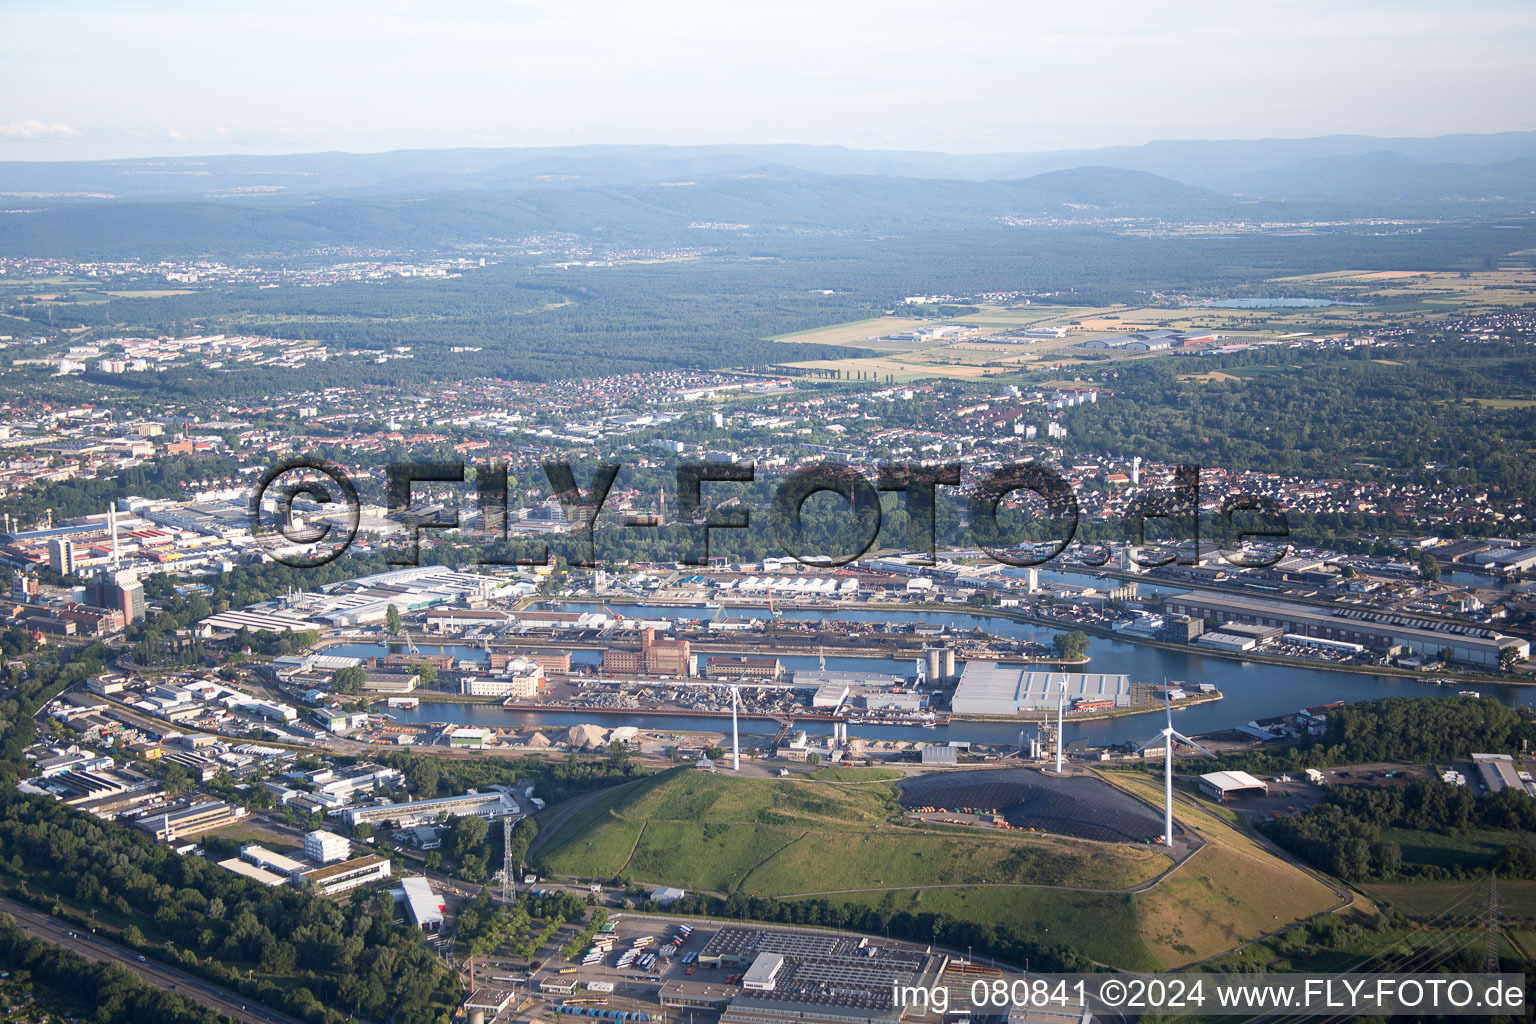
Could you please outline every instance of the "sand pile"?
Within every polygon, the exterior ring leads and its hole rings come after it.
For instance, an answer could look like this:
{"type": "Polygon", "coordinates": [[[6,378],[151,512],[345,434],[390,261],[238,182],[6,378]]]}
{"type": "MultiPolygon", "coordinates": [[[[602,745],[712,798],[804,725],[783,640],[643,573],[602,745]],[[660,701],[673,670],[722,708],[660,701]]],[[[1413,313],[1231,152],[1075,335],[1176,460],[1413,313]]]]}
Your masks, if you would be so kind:
{"type": "Polygon", "coordinates": [[[577,749],[590,749],[605,746],[607,742],[607,730],[592,724],[582,724],[570,727],[566,735],[566,741],[570,747],[577,749]]]}

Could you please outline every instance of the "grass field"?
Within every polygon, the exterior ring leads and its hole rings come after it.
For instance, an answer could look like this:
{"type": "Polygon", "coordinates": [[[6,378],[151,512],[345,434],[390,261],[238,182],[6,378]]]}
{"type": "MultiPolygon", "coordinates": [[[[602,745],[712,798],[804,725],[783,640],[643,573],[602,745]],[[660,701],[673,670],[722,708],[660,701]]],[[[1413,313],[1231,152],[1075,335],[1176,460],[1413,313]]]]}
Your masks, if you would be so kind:
{"type": "MultiPolygon", "coordinates": [[[[983,923],[1012,923],[1047,940],[1068,943],[1101,962],[1128,969],[1166,969],[1186,965],[1329,909],[1340,901],[1330,886],[1283,860],[1237,828],[1227,810],[1187,797],[1181,798],[1180,820],[1198,830],[1207,844],[1143,893],[1118,892],[1159,879],[1171,863],[1160,848],[949,828],[917,828],[902,822],[892,782],[864,773],[792,779],[743,779],[680,768],[605,793],[556,834],[541,856],[548,874],[603,878],[623,874],[637,881],[672,884],[699,891],[808,898],[915,912],[936,912],[983,923]]],[[[1151,777],[1112,774],[1115,785],[1158,801],[1162,791],[1151,777]]]]}
{"type": "Polygon", "coordinates": [[[835,345],[861,345],[883,335],[901,332],[927,322],[919,319],[895,317],[879,317],[806,330],[772,337],[767,340],[788,341],[835,345]]]}
{"type": "Polygon", "coordinates": [[[913,827],[904,823],[890,781],[865,775],[862,781],[830,781],[823,779],[743,779],[705,774],[684,767],[624,786],[606,795],[560,831],[541,856],[551,873],[601,878],[626,875],[635,879],[721,893],[739,890],[756,895],[786,895],[851,890],[987,883],[998,885],[1054,885],[1117,889],[1151,880],[1169,866],[1161,852],[1143,847],[1080,843],[1057,837],[913,827]]]}
{"type": "Polygon", "coordinates": [[[957,918],[992,925],[1010,924],[1045,943],[1068,943],[1093,960],[1129,970],[1157,970],[1162,963],[1138,928],[1136,896],[1122,893],[1085,893],[1046,889],[1006,889],[977,886],[960,889],[913,890],[899,893],[865,893],[844,897],[846,902],[910,913],[947,913],[957,918]]]}
{"type": "MultiPolygon", "coordinates": [[[[1468,881],[1434,881],[1370,884],[1363,887],[1366,892],[1404,914],[1415,919],[1432,918],[1447,914],[1477,917],[1486,909],[1488,886],[1486,880],[1468,881]]],[[[1504,917],[1514,919],[1536,919],[1536,880],[1500,880],[1498,886],[1499,903],[1504,917]]]]}
{"type": "MultiPolygon", "coordinates": [[[[1174,811],[1184,826],[1196,828],[1207,844],[1155,888],[1134,897],[1137,929],[1163,968],[1171,968],[1216,954],[1241,943],[1325,911],[1341,902],[1331,887],[1276,856],[1255,839],[1231,825],[1229,813],[1205,801],[1182,796],[1174,811]]],[[[1108,777],[1128,790],[1161,802],[1161,788],[1153,777],[1129,773],[1114,773],[1108,777]]]]}
{"type": "Polygon", "coordinates": [[[1471,400],[1479,405],[1490,408],[1502,410],[1507,409],[1536,407],[1536,399],[1492,398],[1480,398],[1471,400]]]}
{"type": "Polygon", "coordinates": [[[1408,829],[1385,829],[1382,837],[1400,845],[1403,863],[1442,866],[1460,865],[1473,868],[1489,868],[1495,866],[1504,848],[1530,843],[1532,838],[1521,832],[1492,829],[1471,829],[1452,834],[1441,834],[1408,829]]]}

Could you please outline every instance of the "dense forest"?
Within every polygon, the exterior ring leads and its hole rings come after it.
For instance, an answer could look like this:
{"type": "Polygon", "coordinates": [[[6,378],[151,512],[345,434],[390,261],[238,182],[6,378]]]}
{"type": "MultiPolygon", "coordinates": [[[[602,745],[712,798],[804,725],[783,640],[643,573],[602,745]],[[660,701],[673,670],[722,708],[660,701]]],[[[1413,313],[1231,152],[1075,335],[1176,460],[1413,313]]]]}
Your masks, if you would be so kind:
{"type": "Polygon", "coordinates": [[[1495,829],[1523,840],[1505,845],[1494,866],[1503,878],[1536,878],[1536,801],[1515,788],[1478,797],[1471,788],[1434,780],[1417,780],[1396,786],[1329,786],[1324,801],[1298,815],[1263,824],[1263,831],[1283,847],[1323,870],[1349,881],[1403,877],[1467,877],[1470,865],[1405,864],[1402,848],[1383,830],[1402,829],[1452,836],[1480,829],[1495,829]]]}
{"type": "Polygon", "coordinates": [[[1397,697],[1360,702],[1329,709],[1325,734],[1304,737],[1291,746],[1267,749],[1263,748],[1188,762],[1180,767],[1195,774],[1233,768],[1262,773],[1297,771],[1304,768],[1395,761],[1411,763],[1443,762],[1468,756],[1473,752],[1516,752],[1525,743],[1536,742],[1536,719],[1509,708],[1492,697],[1411,698],[1397,697]]]}
{"type": "MultiPolygon", "coordinates": [[[[917,290],[964,294],[1007,290],[1053,295],[1053,302],[1087,305],[1145,301],[1149,294],[1250,294],[1278,275],[1356,268],[1482,269],[1509,260],[1530,227],[1461,222],[1390,236],[1342,228],[1301,236],[1262,233],[1185,237],[1140,237],[1097,226],[933,228],[907,233],[821,232],[757,233],[691,239],[699,254],[688,259],[561,267],[521,256],[453,278],[344,283],[319,288],[211,286],[189,294],[32,305],[15,299],[2,312],[40,323],[80,325],[79,343],[115,336],[213,331],[320,340],[338,350],[376,351],[410,345],[411,359],[336,358],[300,369],[247,366],[211,371],[199,366],[140,374],[86,374],[102,393],[145,399],[165,395],[187,400],[260,396],[321,386],[409,385],[486,376],[542,381],[679,367],[744,367],[845,354],[846,349],[764,341],[773,336],[877,314],[917,290]]],[[[40,372],[31,375],[40,389],[69,388],[40,372]]],[[[275,264],[288,258],[280,245],[266,257],[275,264]]]]}
{"type": "MultiPolygon", "coordinates": [[[[18,1003],[30,1000],[68,1016],[100,1024],[222,1024],[227,1018],[182,994],[147,984],[118,965],[90,961],[75,953],[26,935],[12,920],[0,916],[0,964],[9,974],[0,987],[0,1000],[18,1010],[18,1003]]],[[[31,1019],[17,1016],[8,1019],[31,1019]]]]}
{"type": "Polygon", "coordinates": [[[182,857],[138,831],[100,820],[45,799],[9,791],[0,795],[0,870],[20,895],[49,908],[56,899],[123,925],[121,941],[315,1023],[344,1019],[346,1012],[421,1024],[437,1021],[443,1009],[457,1001],[459,981],[412,930],[395,924],[393,900],[384,892],[362,890],[341,903],[290,889],[272,889],[236,875],[203,858],[182,857]]]}
{"type": "Polygon", "coordinates": [[[1483,404],[1491,398],[1525,399],[1536,392],[1536,358],[1528,344],[1429,342],[1334,355],[1270,348],[1237,356],[1143,360],[1116,367],[1109,398],[1067,412],[1069,451],[1134,453],[1153,460],[1188,461],[1238,470],[1365,480],[1390,478],[1494,489],[1525,500],[1536,500],[1536,463],[1525,454],[1536,442],[1536,408],[1517,402],[1506,408],[1483,404]],[[1218,370],[1236,379],[1199,381],[1190,376],[1218,370]]]}

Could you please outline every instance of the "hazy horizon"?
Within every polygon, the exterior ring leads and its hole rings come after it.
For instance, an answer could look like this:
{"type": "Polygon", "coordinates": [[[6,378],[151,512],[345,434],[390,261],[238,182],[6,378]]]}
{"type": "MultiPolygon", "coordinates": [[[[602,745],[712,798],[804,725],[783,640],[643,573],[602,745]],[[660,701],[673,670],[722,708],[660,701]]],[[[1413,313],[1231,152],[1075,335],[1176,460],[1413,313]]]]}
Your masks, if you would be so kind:
{"type": "Polygon", "coordinates": [[[246,4],[210,9],[164,0],[126,8],[84,0],[64,4],[12,3],[0,12],[0,159],[36,161],[590,145],[825,145],[972,155],[1140,145],[1150,141],[1303,138],[1334,135],[1424,137],[1536,130],[1536,111],[1519,97],[1536,92],[1536,67],[1527,57],[1536,33],[1536,8],[1507,0],[1485,0],[1448,10],[1428,3],[1270,4],[1239,10],[1205,0],[1183,3],[1173,12],[1108,0],[1065,12],[975,1],[938,13],[915,4],[812,4],[799,0],[762,8],[725,9],[691,0],[646,7],[598,2],[466,3],[422,13],[407,4],[246,4]]]}
{"type": "Polygon", "coordinates": [[[898,152],[949,157],[1027,157],[1079,151],[1086,153],[1160,145],[1227,143],[1295,142],[1331,138],[1353,138],[1387,140],[1429,140],[1459,136],[1489,137],[1533,133],[1536,129],[1508,129],[1483,132],[1452,131],[1427,135],[1386,135],[1357,132],[1324,135],[1185,138],[1157,138],[1135,143],[1109,143],[1102,146],[1025,150],[982,150],[968,151],[913,147],[872,147],[795,141],[687,142],[598,142],[569,144],[401,146],[378,149],[298,149],[268,152],[242,152],[234,149],[151,154],[131,152],[109,157],[49,156],[0,157],[0,162],[108,162],[154,160],[207,160],[233,158],[335,155],[365,157],[407,153],[461,150],[493,152],[504,150],[556,151],[580,148],[653,148],[666,149],[763,148],[779,146],[842,149],[858,153],[898,152]]]}

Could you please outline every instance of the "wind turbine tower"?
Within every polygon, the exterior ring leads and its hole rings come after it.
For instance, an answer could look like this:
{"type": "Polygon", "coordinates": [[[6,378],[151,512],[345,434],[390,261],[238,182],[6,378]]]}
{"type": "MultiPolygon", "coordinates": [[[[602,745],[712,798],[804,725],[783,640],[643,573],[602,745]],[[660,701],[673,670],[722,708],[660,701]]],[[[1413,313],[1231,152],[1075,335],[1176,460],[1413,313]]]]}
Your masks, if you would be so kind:
{"type": "Polygon", "coordinates": [[[732,753],[733,771],[739,772],[740,767],[739,748],[738,710],[739,694],[739,685],[733,685],[731,689],[732,697],[732,753]]]}
{"type": "Polygon", "coordinates": [[[1065,678],[1059,680],[1058,711],[1056,734],[1056,747],[1055,770],[1059,776],[1063,770],[1063,735],[1065,692],[1066,682],[1065,678]]]}
{"type": "Polygon", "coordinates": [[[1149,747],[1161,740],[1164,744],[1165,762],[1165,826],[1164,845],[1171,848],[1173,844],[1173,746],[1176,739],[1208,755],[1211,752],[1173,728],[1171,720],[1171,697],[1165,685],[1166,724],[1164,729],[1146,743],[1143,747],[1149,747]]]}

